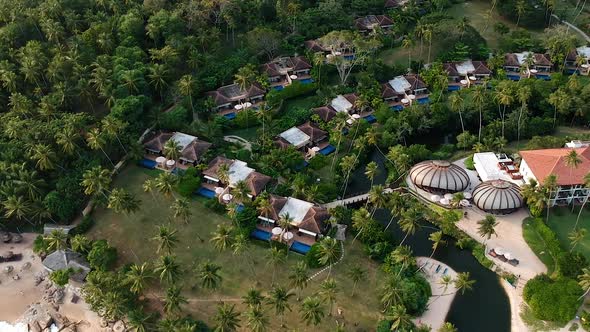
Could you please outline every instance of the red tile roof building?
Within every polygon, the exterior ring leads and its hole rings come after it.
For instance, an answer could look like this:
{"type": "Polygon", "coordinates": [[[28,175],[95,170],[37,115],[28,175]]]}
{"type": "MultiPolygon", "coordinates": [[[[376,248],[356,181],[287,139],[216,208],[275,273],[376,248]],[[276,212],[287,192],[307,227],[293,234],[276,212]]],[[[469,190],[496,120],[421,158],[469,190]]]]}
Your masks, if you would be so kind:
{"type": "Polygon", "coordinates": [[[586,198],[586,192],[590,189],[584,187],[584,178],[586,174],[590,173],[590,147],[573,148],[567,148],[550,149],[519,151],[522,158],[520,166],[520,171],[528,184],[532,180],[536,180],[539,184],[543,184],[546,178],[552,174],[556,176],[558,186],[552,199],[551,205],[558,204],[568,204],[575,200],[578,202],[586,198]],[[567,157],[572,151],[576,151],[580,162],[577,167],[571,167],[567,161],[567,157]]]}

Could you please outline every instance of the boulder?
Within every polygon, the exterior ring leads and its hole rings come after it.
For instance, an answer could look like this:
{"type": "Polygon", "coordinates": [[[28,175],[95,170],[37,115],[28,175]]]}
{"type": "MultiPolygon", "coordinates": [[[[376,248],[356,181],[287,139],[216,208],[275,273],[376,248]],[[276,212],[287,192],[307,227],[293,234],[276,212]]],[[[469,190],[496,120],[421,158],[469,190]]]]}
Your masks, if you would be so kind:
{"type": "Polygon", "coordinates": [[[125,332],[126,330],[125,325],[123,321],[120,320],[116,322],[115,323],[112,328],[114,332],[125,332]]]}
{"type": "Polygon", "coordinates": [[[38,321],[39,325],[42,329],[49,328],[51,325],[53,321],[53,319],[49,314],[45,313],[46,314],[40,317],[39,317],[38,321]]]}
{"type": "Polygon", "coordinates": [[[41,332],[42,330],[42,329],[39,325],[37,321],[35,321],[30,323],[29,322],[28,327],[30,332],[41,332]]]}

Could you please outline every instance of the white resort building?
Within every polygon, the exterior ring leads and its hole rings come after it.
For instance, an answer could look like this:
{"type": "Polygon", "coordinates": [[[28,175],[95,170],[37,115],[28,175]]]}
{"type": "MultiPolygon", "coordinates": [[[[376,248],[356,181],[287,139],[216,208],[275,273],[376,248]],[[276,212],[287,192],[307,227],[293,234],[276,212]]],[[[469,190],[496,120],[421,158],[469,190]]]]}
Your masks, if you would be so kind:
{"type": "Polygon", "coordinates": [[[590,173],[590,146],[575,148],[565,148],[519,151],[522,158],[520,166],[520,171],[528,184],[532,179],[542,185],[545,179],[552,174],[557,177],[557,187],[550,200],[550,206],[559,205],[576,204],[581,203],[588,198],[590,188],[584,187],[584,178],[586,174],[590,173]],[[576,167],[569,166],[566,160],[567,155],[572,151],[576,151],[580,162],[576,167]]]}

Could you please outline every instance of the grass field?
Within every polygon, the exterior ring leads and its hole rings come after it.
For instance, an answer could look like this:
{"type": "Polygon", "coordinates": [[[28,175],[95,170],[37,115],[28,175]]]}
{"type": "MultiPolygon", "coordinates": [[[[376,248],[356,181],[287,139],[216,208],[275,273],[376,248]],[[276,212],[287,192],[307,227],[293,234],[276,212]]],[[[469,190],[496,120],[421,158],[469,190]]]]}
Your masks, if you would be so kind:
{"type": "MultiPolygon", "coordinates": [[[[183,279],[185,294],[190,300],[185,309],[196,318],[212,323],[210,319],[215,310],[215,304],[220,299],[228,299],[236,303],[239,310],[244,310],[240,299],[250,287],[257,287],[267,291],[272,282],[273,274],[276,274],[275,282],[282,285],[287,285],[289,268],[304,257],[290,252],[285,264],[274,269],[265,262],[269,252],[267,244],[259,241],[253,241],[245,257],[235,256],[231,251],[217,252],[209,242],[212,233],[218,224],[229,224],[230,220],[224,216],[213,213],[203,205],[203,199],[193,199],[192,211],[193,215],[191,222],[187,225],[179,221],[170,221],[178,230],[179,244],[174,253],[187,272],[183,279]],[[192,272],[194,267],[205,260],[210,260],[222,266],[221,275],[223,279],[220,289],[213,293],[196,288],[198,281],[192,272]],[[204,238],[204,242],[199,241],[198,237],[204,238]]],[[[149,171],[130,165],[119,174],[114,182],[114,187],[122,187],[137,195],[142,201],[141,210],[130,216],[115,213],[110,210],[99,208],[94,213],[96,224],[89,234],[92,239],[105,238],[118,249],[121,264],[147,261],[153,263],[158,259],[155,242],[150,239],[155,235],[157,225],[169,223],[171,215],[169,207],[172,200],[165,198],[158,194],[153,195],[143,192],[141,186],[144,181],[154,175],[154,171],[149,171]]],[[[377,291],[382,272],[363,252],[360,244],[351,245],[349,240],[345,245],[345,259],[331,270],[338,284],[339,290],[336,306],[342,308],[345,317],[337,317],[340,322],[346,322],[348,327],[358,323],[358,328],[369,330],[373,329],[379,317],[379,308],[377,291]],[[359,265],[367,271],[367,278],[359,283],[355,297],[351,296],[352,282],[346,275],[346,271],[355,265],[359,265]]],[[[301,321],[298,310],[299,304],[292,300],[293,311],[285,316],[285,322],[289,330],[313,330],[328,331],[335,329],[335,319],[327,316],[318,328],[308,328],[301,321]]],[[[302,295],[304,296],[317,294],[321,280],[326,277],[324,273],[312,281],[302,295]]],[[[269,330],[279,330],[279,323],[268,309],[266,313],[271,323],[269,330]]]]}
{"type": "MultiPolygon", "coordinates": [[[[558,238],[564,249],[571,249],[571,242],[568,238],[568,235],[572,230],[576,221],[577,216],[579,209],[575,209],[574,213],[571,212],[571,207],[560,207],[551,209],[548,224],[549,227],[556,233],[558,238]]],[[[587,235],[575,248],[575,250],[583,254],[590,261],[590,235],[587,235]]],[[[590,230],[590,211],[587,207],[583,212],[579,220],[578,227],[590,230]]]]}
{"type": "Polygon", "coordinates": [[[539,259],[542,261],[547,268],[547,272],[550,276],[555,269],[555,262],[553,258],[549,253],[545,244],[541,237],[534,228],[529,224],[534,219],[528,218],[524,220],[522,227],[523,227],[523,236],[526,242],[539,259]]]}
{"type": "Polygon", "coordinates": [[[242,129],[234,129],[228,130],[223,134],[226,135],[233,135],[241,137],[247,140],[252,142],[256,141],[258,134],[257,130],[263,127],[261,126],[255,126],[251,127],[242,129]]]}

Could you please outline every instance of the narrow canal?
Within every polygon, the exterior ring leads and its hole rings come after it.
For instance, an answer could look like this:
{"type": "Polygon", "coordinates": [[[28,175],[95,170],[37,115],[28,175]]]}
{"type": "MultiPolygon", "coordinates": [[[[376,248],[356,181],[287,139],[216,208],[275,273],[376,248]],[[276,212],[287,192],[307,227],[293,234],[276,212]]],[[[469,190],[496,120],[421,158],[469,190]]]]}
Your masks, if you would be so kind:
{"type": "MultiPolygon", "coordinates": [[[[472,291],[468,291],[463,295],[457,293],[446,320],[452,323],[461,331],[496,332],[510,332],[511,313],[508,298],[500,283],[500,280],[496,274],[482,266],[469,251],[461,250],[455,246],[455,241],[447,236],[447,244],[436,251],[433,257],[438,260],[443,262],[458,272],[470,272],[471,278],[476,281],[472,291]]],[[[430,233],[436,231],[430,227],[422,227],[415,235],[408,237],[405,243],[411,247],[415,256],[430,256],[432,245],[428,238],[430,233]]],[[[351,177],[353,180],[346,191],[350,194],[368,190],[370,184],[364,175],[364,167],[359,167],[351,177]]],[[[383,184],[387,176],[384,165],[385,159],[378,151],[374,151],[369,158],[379,164],[381,172],[375,179],[375,184],[383,184]]],[[[380,210],[375,214],[375,218],[385,226],[389,219],[388,211],[380,210]]],[[[403,238],[404,234],[396,223],[392,223],[390,230],[399,242],[403,238]]]]}

